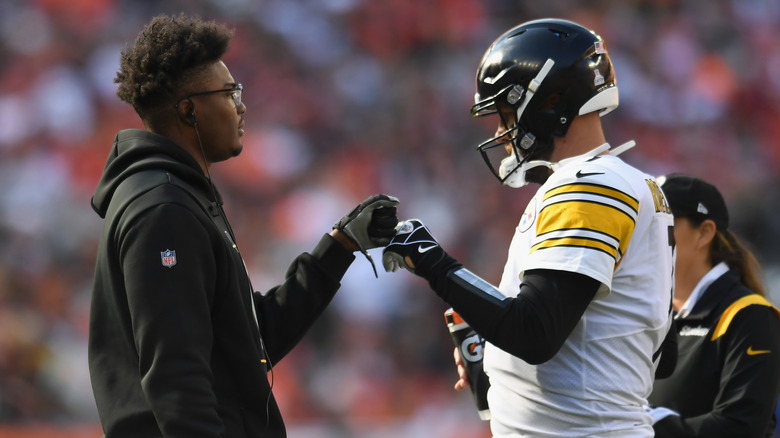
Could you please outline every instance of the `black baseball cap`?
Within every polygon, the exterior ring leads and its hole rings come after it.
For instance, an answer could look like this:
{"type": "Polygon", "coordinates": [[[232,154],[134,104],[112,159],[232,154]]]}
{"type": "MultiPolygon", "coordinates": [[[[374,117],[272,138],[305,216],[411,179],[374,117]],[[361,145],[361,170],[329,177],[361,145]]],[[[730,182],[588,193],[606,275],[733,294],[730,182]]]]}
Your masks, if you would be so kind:
{"type": "Polygon", "coordinates": [[[715,186],[701,179],[689,175],[679,174],[670,174],[656,178],[665,195],[674,216],[691,218],[699,222],[709,219],[715,223],[718,230],[723,231],[728,228],[729,220],[728,211],[723,197],[715,186]]]}

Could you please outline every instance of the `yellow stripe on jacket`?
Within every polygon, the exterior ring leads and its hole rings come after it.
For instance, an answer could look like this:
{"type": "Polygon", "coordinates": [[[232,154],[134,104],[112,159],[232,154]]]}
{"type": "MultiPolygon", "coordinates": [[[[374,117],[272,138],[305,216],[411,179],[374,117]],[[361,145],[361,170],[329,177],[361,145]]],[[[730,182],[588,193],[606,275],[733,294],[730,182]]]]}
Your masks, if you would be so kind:
{"type": "Polygon", "coordinates": [[[724,311],[719,320],[711,337],[711,341],[715,340],[726,333],[731,322],[737,313],[744,308],[753,305],[758,305],[767,306],[773,309],[780,319],[780,311],[775,307],[764,297],[758,294],[752,294],[742,297],[733,303],[724,311]]]}

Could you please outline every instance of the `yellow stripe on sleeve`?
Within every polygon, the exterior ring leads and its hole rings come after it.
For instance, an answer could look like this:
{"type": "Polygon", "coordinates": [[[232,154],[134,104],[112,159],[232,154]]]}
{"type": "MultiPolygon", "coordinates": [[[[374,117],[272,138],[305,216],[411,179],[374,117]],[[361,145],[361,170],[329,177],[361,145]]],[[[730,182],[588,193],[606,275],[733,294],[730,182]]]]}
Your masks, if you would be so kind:
{"type": "Polygon", "coordinates": [[[530,252],[544,248],[569,246],[570,247],[584,247],[605,252],[617,260],[617,248],[614,247],[602,241],[594,239],[576,238],[568,237],[548,239],[538,243],[532,247],[530,252]]]}
{"type": "Polygon", "coordinates": [[[557,187],[546,192],[542,200],[545,201],[554,196],[563,194],[582,193],[588,193],[602,196],[614,199],[628,206],[637,213],[640,205],[638,200],[623,192],[613,188],[605,186],[592,184],[580,184],[568,184],[557,187]]]}
{"type": "Polygon", "coordinates": [[[588,201],[573,200],[548,205],[540,211],[536,229],[538,238],[537,242],[531,249],[531,253],[537,249],[562,245],[571,246],[573,240],[555,239],[553,235],[549,240],[544,237],[545,234],[561,231],[565,231],[568,237],[575,239],[588,239],[584,241],[576,240],[579,245],[608,252],[618,260],[618,250],[620,255],[624,254],[635,226],[634,219],[624,212],[612,206],[588,201]],[[604,236],[603,241],[597,240],[599,234],[604,236]],[[613,245],[605,243],[614,241],[613,245]],[[614,248],[616,242],[618,248],[614,248]]]}

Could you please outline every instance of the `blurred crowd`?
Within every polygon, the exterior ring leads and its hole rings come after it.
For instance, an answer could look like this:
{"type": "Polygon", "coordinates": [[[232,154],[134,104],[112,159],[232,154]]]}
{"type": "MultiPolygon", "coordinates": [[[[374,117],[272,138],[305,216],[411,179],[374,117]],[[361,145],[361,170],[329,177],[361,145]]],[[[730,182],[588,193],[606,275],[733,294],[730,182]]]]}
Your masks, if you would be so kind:
{"type": "MultiPolygon", "coordinates": [[[[212,167],[212,177],[222,193],[256,289],[265,290],[278,283],[294,256],[311,248],[347,210],[370,194],[381,192],[400,197],[399,217],[422,217],[446,250],[488,281],[498,283],[513,229],[536,187],[515,190],[501,187],[482,162],[475,145],[493,134],[494,125],[470,117],[476,68],[485,49],[503,31],[526,20],[553,16],[573,20],[597,30],[604,37],[615,67],[621,98],[620,108],[603,119],[612,147],[633,139],[638,143],[623,159],[653,174],[686,172],[708,179],[721,188],[732,212],[732,229],[750,244],[765,267],[767,284],[777,304],[780,285],[780,93],[780,2],[769,0],[548,0],[544,2],[461,0],[5,0],[0,3],[0,432],[3,424],[92,424],[97,420],[85,359],[92,270],[101,221],[88,205],[114,136],[120,128],[143,128],[131,107],[115,97],[119,52],[155,14],[183,12],[227,23],[237,31],[225,62],[244,89],[246,132],[242,156],[212,167]]],[[[407,273],[373,273],[369,263],[358,255],[333,303],[302,343],[269,375],[293,437],[485,437],[488,425],[479,421],[470,395],[451,389],[457,378],[443,312],[447,308],[422,280],[407,273]]]]}

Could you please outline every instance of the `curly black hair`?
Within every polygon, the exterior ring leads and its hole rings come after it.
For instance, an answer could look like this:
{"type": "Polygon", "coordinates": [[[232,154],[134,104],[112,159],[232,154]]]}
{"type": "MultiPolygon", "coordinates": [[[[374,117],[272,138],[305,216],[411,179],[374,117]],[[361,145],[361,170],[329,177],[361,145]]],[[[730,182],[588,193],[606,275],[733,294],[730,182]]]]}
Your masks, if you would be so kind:
{"type": "Polygon", "coordinates": [[[204,21],[196,17],[188,17],[182,14],[177,17],[162,15],[154,17],[151,22],[144,27],[132,46],[126,48],[121,52],[120,67],[114,82],[120,84],[116,94],[120,99],[132,105],[143,121],[148,121],[160,117],[166,118],[164,109],[174,104],[174,100],[181,97],[182,90],[199,71],[223,57],[233,36],[233,31],[214,21],[204,21]]]}

